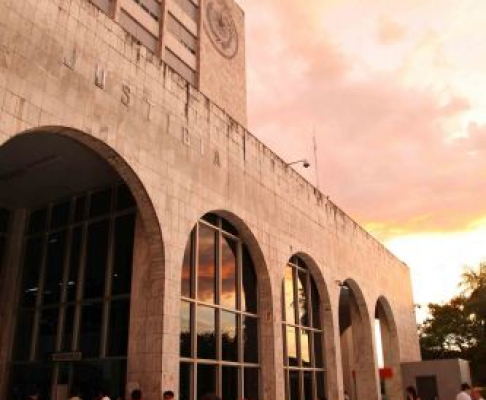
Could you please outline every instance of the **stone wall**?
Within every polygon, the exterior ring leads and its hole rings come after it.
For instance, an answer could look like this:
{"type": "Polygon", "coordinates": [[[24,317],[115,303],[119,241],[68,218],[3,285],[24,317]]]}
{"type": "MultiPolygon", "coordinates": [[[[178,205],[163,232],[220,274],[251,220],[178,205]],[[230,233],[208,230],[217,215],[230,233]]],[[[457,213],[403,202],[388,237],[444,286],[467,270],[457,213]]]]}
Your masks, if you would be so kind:
{"type": "Polygon", "coordinates": [[[210,38],[207,32],[210,28],[207,19],[207,11],[206,4],[209,0],[201,0],[201,9],[202,13],[201,17],[200,40],[199,63],[199,89],[213,101],[224,108],[234,119],[244,126],[247,125],[246,61],[245,52],[245,31],[244,14],[240,7],[233,1],[227,1],[226,3],[230,11],[235,24],[237,40],[237,47],[235,55],[229,58],[222,55],[211,42],[210,38]]]}
{"type": "MultiPolygon", "coordinates": [[[[420,359],[414,312],[409,269],[340,209],[227,114],[131,39],[118,25],[85,0],[0,0],[0,144],[23,132],[44,127],[62,127],[58,134],[67,134],[82,142],[88,137],[93,148],[106,146],[113,149],[109,161],[116,165],[118,157],[129,166],[140,180],[151,202],[138,207],[153,207],[158,218],[164,246],[163,303],[150,306],[147,312],[163,312],[162,359],[159,354],[149,354],[143,375],[129,375],[129,383],[134,386],[151,377],[151,399],[159,399],[161,389],[177,388],[178,374],[179,316],[181,267],[184,249],[191,230],[198,219],[208,211],[221,211],[253,240],[250,246],[253,255],[258,254],[259,279],[267,280],[268,286],[260,301],[270,305],[266,318],[270,328],[265,333],[261,364],[276,377],[265,383],[263,400],[283,399],[283,375],[281,366],[280,291],[284,268],[291,255],[298,253],[305,256],[318,283],[326,317],[326,332],[330,393],[342,399],[342,381],[338,315],[339,283],[351,278],[361,290],[364,298],[363,308],[373,322],[376,302],[381,295],[390,305],[397,329],[401,361],[414,361],[420,359]]],[[[149,241],[159,240],[149,229],[149,241]]]]}

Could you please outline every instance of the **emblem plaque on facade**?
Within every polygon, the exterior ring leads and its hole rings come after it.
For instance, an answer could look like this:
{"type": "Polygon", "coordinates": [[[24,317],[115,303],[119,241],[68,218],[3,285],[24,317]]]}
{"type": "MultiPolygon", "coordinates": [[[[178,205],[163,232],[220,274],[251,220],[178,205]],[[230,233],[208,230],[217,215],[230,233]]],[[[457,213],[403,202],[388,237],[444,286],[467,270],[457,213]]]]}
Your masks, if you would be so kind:
{"type": "Polygon", "coordinates": [[[205,17],[205,30],[215,48],[220,54],[229,59],[233,58],[237,54],[238,48],[238,32],[230,10],[224,0],[208,0],[206,4],[205,17]]]}

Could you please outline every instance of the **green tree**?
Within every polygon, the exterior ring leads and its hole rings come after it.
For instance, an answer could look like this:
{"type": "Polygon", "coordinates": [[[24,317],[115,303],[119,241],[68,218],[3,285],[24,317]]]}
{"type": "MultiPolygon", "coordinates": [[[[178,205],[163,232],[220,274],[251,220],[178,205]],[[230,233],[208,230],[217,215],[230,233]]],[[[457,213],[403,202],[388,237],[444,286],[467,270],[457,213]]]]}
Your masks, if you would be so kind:
{"type": "Polygon", "coordinates": [[[486,337],[486,262],[481,262],[477,271],[470,269],[466,270],[462,275],[462,280],[460,285],[463,289],[463,295],[467,296],[466,311],[477,318],[480,322],[482,327],[482,333],[483,337],[486,337]]]}
{"type": "Polygon", "coordinates": [[[467,303],[467,299],[461,295],[452,299],[447,304],[438,304],[432,303],[428,305],[430,316],[423,323],[420,328],[420,341],[423,359],[463,357],[470,349],[475,347],[477,342],[477,321],[465,312],[467,303]]]}
{"type": "Polygon", "coordinates": [[[477,269],[468,268],[462,275],[459,286],[462,290],[460,294],[444,304],[429,304],[428,307],[430,316],[425,320],[419,328],[421,349],[423,359],[452,358],[462,358],[470,361],[471,370],[474,382],[481,384],[486,384],[486,262],[482,262],[477,269]]]}

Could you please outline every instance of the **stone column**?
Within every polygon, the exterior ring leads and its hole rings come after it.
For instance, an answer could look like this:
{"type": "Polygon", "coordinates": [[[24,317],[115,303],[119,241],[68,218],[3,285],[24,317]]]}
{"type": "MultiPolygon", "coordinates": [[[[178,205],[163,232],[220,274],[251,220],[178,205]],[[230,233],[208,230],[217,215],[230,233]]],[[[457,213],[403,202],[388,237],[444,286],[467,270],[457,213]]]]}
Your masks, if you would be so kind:
{"type": "Polygon", "coordinates": [[[163,283],[162,268],[157,264],[163,264],[163,260],[159,260],[153,256],[149,239],[140,215],[137,215],[135,232],[131,297],[129,339],[128,355],[127,388],[128,392],[136,388],[140,388],[145,397],[155,400],[161,400],[161,392],[162,370],[160,362],[162,355],[163,283]]]}
{"type": "Polygon", "coordinates": [[[395,331],[394,333],[388,322],[384,313],[380,313],[380,328],[384,359],[384,366],[392,369],[392,377],[385,380],[385,389],[389,400],[402,400],[404,393],[402,381],[401,366],[399,354],[398,338],[395,331]]]}
{"type": "Polygon", "coordinates": [[[369,323],[370,319],[363,316],[366,310],[360,310],[356,301],[351,301],[351,319],[354,355],[353,378],[356,383],[356,396],[354,400],[366,399],[369,400],[380,400],[378,380],[373,344],[372,332],[374,327],[369,323]]]}
{"type": "MultiPolygon", "coordinates": [[[[283,365],[283,349],[281,303],[281,290],[275,289],[271,290],[271,284],[270,279],[265,279],[259,276],[259,303],[261,319],[260,337],[261,371],[261,384],[262,400],[285,399],[283,365]]],[[[268,267],[270,271],[273,268],[268,267]]]]}
{"type": "Polygon", "coordinates": [[[17,210],[12,212],[11,216],[9,234],[7,241],[4,263],[0,280],[0,322],[1,326],[0,333],[0,398],[3,399],[7,398],[7,393],[9,377],[8,363],[9,363],[14,342],[15,327],[16,317],[15,312],[18,301],[21,276],[21,264],[24,232],[26,217],[26,210],[17,210]]]}

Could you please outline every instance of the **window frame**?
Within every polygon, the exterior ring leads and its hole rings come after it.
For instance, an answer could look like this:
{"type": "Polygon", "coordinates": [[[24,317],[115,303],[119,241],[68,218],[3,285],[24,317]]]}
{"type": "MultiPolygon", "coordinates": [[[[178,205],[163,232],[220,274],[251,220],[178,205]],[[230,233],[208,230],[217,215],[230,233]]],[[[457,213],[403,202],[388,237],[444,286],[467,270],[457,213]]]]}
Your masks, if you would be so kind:
{"type": "Polygon", "coordinates": [[[286,264],[285,269],[291,268],[292,272],[293,304],[292,308],[295,322],[287,322],[287,307],[285,295],[286,273],[284,273],[284,277],[282,283],[282,297],[281,301],[282,311],[282,331],[283,353],[283,365],[285,392],[285,399],[291,400],[290,383],[290,374],[293,372],[298,374],[299,398],[304,400],[305,392],[304,377],[306,373],[310,373],[312,377],[312,394],[313,398],[317,398],[318,390],[318,374],[323,374],[324,378],[324,391],[326,386],[327,370],[324,337],[325,336],[320,297],[317,291],[317,285],[311,273],[305,263],[298,256],[293,256],[286,264]],[[306,302],[308,325],[301,324],[300,309],[298,302],[299,273],[304,273],[306,278],[306,294],[307,298],[306,302]],[[295,346],[297,365],[291,365],[288,356],[288,346],[287,331],[289,328],[294,330],[295,334],[295,346]],[[310,366],[303,365],[302,354],[302,345],[303,347],[302,334],[303,330],[308,333],[308,338],[309,360],[310,366]],[[320,321],[317,328],[314,322],[313,297],[313,287],[318,298],[318,302],[319,306],[318,313],[320,321]],[[321,344],[316,347],[315,340],[316,336],[320,338],[321,344]],[[320,356],[320,363],[323,367],[317,367],[318,363],[315,358],[320,356]],[[318,355],[315,352],[319,350],[319,346],[322,354],[318,355]]]}
{"type": "Polygon", "coordinates": [[[189,322],[191,357],[179,355],[179,363],[189,367],[190,373],[190,399],[195,399],[197,395],[198,365],[211,365],[216,367],[216,392],[221,395],[222,389],[223,367],[235,367],[238,371],[238,397],[244,397],[245,385],[245,374],[247,369],[257,369],[259,378],[258,395],[261,399],[261,372],[262,360],[260,340],[261,336],[261,318],[259,312],[259,299],[258,282],[255,290],[257,309],[255,314],[242,309],[242,297],[245,293],[243,289],[243,257],[245,244],[240,236],[225,229],[222,222],[229,223],[221,217],[210,214],[209,218],[204,217],[197,222],[189,237],[187,244],[191,246],[190,255],[190,280],[189,284],[190,290],[189,297],[181,295],[181,306],[189,304],[190,324],[189,322]],[[216,262],[215,275],[215,292],[214,303],[197,299],[198,287],[199,257],[198,256],[201,225],[210,229],[215,233],[215,245],[214,254],[216,262]],[[223,305],[221,301],[222,289],[222,245],[225,237],[233,241],[236,245],[237,250],[235,254],[236,278],[236,286],[235,291],[237,305],[233,308],[223,305]],[[198,357],[197,339],[198,307],[209,307],[215,310],[216,355],[214,359],[207,359],[198,357]],[[236,317],[237,358],[235,362],[223,359],[223,351],[221,321],[221,312],[228,312],[236,317]],[[258,347],[257,363],[245,361],[244,345],[245,346],[243,322],[245,317],[253,318],[258,326],[256,331],[258,347]],[[208,219],[216,217],[216,222],[208,219]]]}

